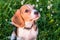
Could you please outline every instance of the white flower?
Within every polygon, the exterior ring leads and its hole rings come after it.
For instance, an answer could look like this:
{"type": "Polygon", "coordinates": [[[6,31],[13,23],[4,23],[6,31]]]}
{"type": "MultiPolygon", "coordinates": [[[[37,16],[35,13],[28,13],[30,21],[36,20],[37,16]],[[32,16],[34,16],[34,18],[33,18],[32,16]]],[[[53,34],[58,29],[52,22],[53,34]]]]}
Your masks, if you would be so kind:
{"type": "Polygon", "coordinates": [[[55,24],[58,26],[60,24],[55,24]]]}
{"type": "Polygon", "coordinates": [[[23,1],[21,1],[21,5],[23,5],[23,1]]]}
{"type": "Polygon", "coordinates": [[[36,7],[38,7],[38,4],[36,4],[36,7]]]}
{"type": "Polygon", "coordinates": [[[31,5],[34,7],[35,5],[36,4],[31,5]]]}
{"type": "Polygon", "coordinates": [[[40,8],[40,12],[41,11],[44,9],[40,8]]]}
{"type": "Polygon", "coordinates": [[[47,9],[49,9],[54,5],[52,4],[51,4],[47,6],[47,9]]]}
{"type": "Polygon", "coordinates": [[[39,2],[39,0],[36,0],[36,2],[39,2]]]}
{"type": "Polygon", "coordinates": [[[52,13],[51,16],[53,16],[52,13]]]}
{"type": "Polygon", "coordinates": [[[53,5],[54,4],[50,4],[51,8],[53,5]]]}
{"type": "Polygon", "coordinates": [[[49,0],[52,1],[54,0],[49,0]]]}
{"type": "Polygon", "coordinates": [[[47,9],[50,9],[52,7],[48,6],[47,5],[47,9]]]}
{"type": "Polygon", "coordinates": [[[6,22],[8,19],[5,19],[6,22]]]}
{"type": "Polygon", "coordinates": [[[51,3],[49,0],[48,3],[51,3]]]}
{"type": "Polygon", "coordinates": [[[54,13],[54,11],[51,12],[54,13]]]}
{"type": "Polygon", "coordinates": [[[22,6],[25,0],[22,0],[21,3],[22,6]]]}

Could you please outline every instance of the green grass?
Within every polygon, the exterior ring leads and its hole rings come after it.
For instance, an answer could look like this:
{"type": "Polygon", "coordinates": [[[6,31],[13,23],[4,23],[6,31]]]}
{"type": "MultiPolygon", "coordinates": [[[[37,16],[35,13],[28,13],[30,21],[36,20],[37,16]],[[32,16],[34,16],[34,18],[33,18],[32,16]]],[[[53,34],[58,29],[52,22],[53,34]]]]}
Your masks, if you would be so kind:
{"type": "MultiPolygon", "coordinates": [[[[60,0],[39,0],[39,2],[37,2],[34,0],[28,0],[30,1],[26,0],[25,0],[23,4],[23,5],[26,4],[32,4],[33,5],[34,4],[37,10],[40,12],[41,16],[39,20],[37,21],[37,25],[39,29],[39,33],[37,39],[38,40],[60,40],[60,0]],[[51,4],[52,4],[52,5],[51,6],[51,4]],[[38,6],[37,7],[37,5],[38,5],[38,6]],[[49,6],[49,7],[48,8],[48,6],[49,6]],[[49,8],[50,7],[52,8],[49,8]]],[[[10,24],[8,23],[11,22],[11,18],[17,9],[18,9],[22,6],[21,1],[22,0],[0,0],[0,40],[9,40],[9,38],[8,38],[11,34],[14,27],[10,24]]]]}

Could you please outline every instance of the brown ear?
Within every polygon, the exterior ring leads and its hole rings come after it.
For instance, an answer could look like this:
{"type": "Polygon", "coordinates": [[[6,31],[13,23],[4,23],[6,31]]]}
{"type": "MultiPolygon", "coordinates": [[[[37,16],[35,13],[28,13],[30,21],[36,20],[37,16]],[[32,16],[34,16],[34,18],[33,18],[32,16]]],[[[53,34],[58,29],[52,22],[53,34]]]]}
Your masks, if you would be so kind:
{"type": "Polygon", "coordinates": [[[21,13],[20,9],[18,9],[15,14],[12,18],[11,21],[12,19],[13,25],[15,25],[17,27],[23,27],[24,25],[24,21],[21,15],[21,13]]]}

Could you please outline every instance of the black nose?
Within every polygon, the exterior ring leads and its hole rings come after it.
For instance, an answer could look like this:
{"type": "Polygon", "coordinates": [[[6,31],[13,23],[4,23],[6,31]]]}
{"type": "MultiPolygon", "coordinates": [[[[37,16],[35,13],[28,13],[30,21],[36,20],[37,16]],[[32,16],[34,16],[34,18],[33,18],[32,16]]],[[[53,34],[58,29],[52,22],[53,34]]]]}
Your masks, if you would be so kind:
{"type": "Polygon", "coordinates": [[[38,12],[34,12],[34,14],[38,15],[38,12]]]}

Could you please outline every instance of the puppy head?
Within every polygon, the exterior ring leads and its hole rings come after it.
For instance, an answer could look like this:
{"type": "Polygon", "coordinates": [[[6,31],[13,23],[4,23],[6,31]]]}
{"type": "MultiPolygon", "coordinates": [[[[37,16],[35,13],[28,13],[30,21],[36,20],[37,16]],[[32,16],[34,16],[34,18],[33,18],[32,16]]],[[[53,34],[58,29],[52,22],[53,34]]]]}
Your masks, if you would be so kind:
{"type": "Polygon", "coordinates": [[[35,7],[29,4],[25,5],[24,5],[20,8],[22,13],[22,17],[23,17],[25,21],[33,20],[37,20],[40,16],[40,14],[35,8],[35,7]]]}
{"type": "Polygon", "coordinates": [[[24,26],[26,21],[32,21],[33,19],[33,21],[38,19],[40,16],[40,14],[36,11],[38,10],[35,10],[33,6],[28,4],[25,5],[24,5],[19,9],[18,9],[14,15],[11,20],[12,20],[13,25],[15,25],[17,27],[23,27],[24,26]]]}

